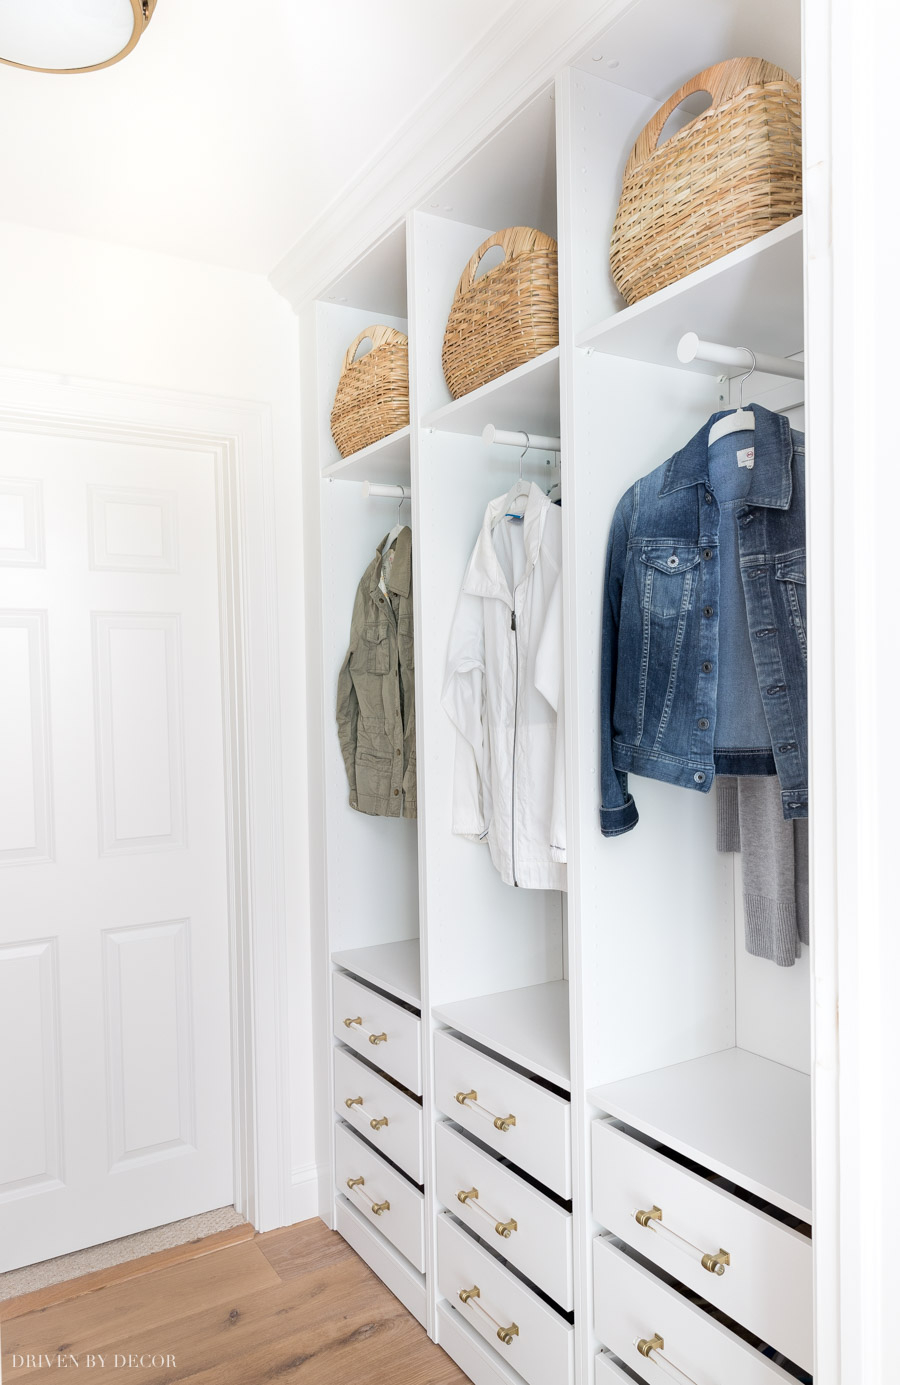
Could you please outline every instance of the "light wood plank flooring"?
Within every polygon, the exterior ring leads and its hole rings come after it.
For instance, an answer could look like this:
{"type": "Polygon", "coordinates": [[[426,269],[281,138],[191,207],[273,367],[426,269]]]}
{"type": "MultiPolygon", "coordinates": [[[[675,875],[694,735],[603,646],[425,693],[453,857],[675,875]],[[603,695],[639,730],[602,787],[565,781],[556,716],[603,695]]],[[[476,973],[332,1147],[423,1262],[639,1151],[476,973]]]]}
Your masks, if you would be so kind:
{"type": "Polygon", "coordinates": [[[196,1257],[180,1264],[144,1262],[145,1271],[124,1282],[95,1286],[87,1279],[71,1282],[71,1298],[15,1316],[17,1300],[4,1304],[6,1321],[0,1327],[3,1384],[59,1382],[61,1368],[90,1369],[89,1381],[162,1385],[177,1381],[200,1385],[342,1385],[467,1385],[467,1379],[339,1235],[316,1219],[222,1248],[198,1243],[196,1257]]]}

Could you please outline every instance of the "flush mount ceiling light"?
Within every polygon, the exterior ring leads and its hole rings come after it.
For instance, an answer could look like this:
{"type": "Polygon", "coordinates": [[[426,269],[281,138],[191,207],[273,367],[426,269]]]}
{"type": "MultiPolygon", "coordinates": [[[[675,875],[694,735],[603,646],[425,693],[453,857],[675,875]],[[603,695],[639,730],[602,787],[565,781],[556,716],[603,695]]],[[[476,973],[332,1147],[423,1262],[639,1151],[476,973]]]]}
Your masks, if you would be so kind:
{"type": "Polygon", "coordinates": [[[148,24],[157,0],[0,0],[0,62],[41,72],[70,73],[93,71],[117,63],[134,48],[148,24]]]}

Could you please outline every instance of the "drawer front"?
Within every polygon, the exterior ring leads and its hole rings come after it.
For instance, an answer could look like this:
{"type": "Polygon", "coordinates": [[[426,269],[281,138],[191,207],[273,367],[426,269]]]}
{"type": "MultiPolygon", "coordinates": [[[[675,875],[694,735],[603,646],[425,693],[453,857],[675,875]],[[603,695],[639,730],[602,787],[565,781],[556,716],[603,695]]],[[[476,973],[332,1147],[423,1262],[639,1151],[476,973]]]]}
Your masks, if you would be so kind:
{"type": "Polygon", "coordinates": [[[442,1213],[438,1219],[438,1283],[440,1292],[466,1320],[529,1385],[565,1385],[574,1378],[574,1330],[551,1308],[442,1213]],[[479,1294],[470,1296],[468,1291],[476,1288],[479,1294]],[[467,1294],[467,1302],[460,1299],[460,1292],[467,1294]],[[519,1331],[505,1333],[515,1326],[519,1331]]]}
{"type": "Polygon", "coordinates": [[[811,1371],[813,1352],[813,1269],[811,1239],[746,1203],[616,1128],[610,1121],[597,1120],[592,1128],[592,1178],[594,1215],[597,1222],[796,1363],[811,1371]],[[731,1261],[719,1275],[703,1268],[699,1251],[714,1255],[724,1248],[731,1261]],[[651,1219],[645,1228],[635,1220],[635,1210],[662,1209],[662,1220],[651,1219]]]}
{"type": "Polygon", "coordinates": [[[610,1354],[604,1352],[597,1354],[595,1368],[595,1385],[634,1385],[633,1377],[627,1375],[625,1371],[620,1367],[610,1354]]]}
{"type": "Polygon", "coordinates": [[[500,1154],[566,1199],[572,1196],[569,1102],[533,1082],[442,1030],[435,1035],[435,1101],[442,1112],[500,1154]],[[516,1119],[505,1131],[494,1124],[494,1117],[501,1119],[511,1115],[516,1119]],[[474,1091],[477,1096],[461,1104],[456,1097],[474,1091]]]}
{"type": "Polygon", "coordinates": [[[334,1034],[342,1042],[363,1055],[417,1095],[422,1094],[421,1021],[417,1016],[341,972],[333,974],[334,1034]]]}
{"type": "Polygon", "coordinates": [[[400,1174],[388,1166],[374,1150],[345,1126],[337,1125],[335,1132],[335,1171],[336,1187],[406,1258],[419,1272],[424,1273],[425,1260],[424,1243],[424,1196],[400,1174]],[[373,1211],[374,1206],[382,1208],[379,1212],[373,1211]]]}
{"type": "Polygon", "coordinates": [[[345,1049],[337,1048],[334,1052],[334,1091],[336,1112],[376,1148],[400,1166],[419,1184],[424,1183],[422,1108],[411,1098],[366,1066],[345,1049]]]}
{"type": "Polygon", "coordinates": [[[791,1376],[633,1260],[607,1240],[598,1237],[594,1244],[594,1304],[596,1333],[601,1343],[615,1353],[633,1372],[650,1385],[661,1385],[674,1378],[688,1385],[797,1385],[791,1376]],[[658,1336],[664,1342],[660,1352],[667,1366],[675,1367],[679,1375],[639,1352],[636,1341],[648,1342],[658,1336]]]}
{"type": "Polygon", "coordinates": [[[465,1137],[441,1121],[436,1132],[437,1195],[446,1208],[567,1311],[573,1309],[572,1216],[492,1156],[477,1148],[465,1137]]]}

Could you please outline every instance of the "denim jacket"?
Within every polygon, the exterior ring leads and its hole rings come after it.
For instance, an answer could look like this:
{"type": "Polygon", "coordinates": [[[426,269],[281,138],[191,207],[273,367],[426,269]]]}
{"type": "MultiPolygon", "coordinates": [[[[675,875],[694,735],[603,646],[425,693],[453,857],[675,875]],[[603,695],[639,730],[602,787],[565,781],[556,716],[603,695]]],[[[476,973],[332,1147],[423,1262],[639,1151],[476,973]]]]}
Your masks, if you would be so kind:
{"type": "MultiPolygon", "coordinates": [[[[637,808],[628,788],[629,771],[706,794],[714,781],[719,643],[719,505],[710,482],[707,441],[710,425],[724,414],[718,412],[671,458],[632,486],[616,507],[608,545],[603,610],[601,669],[601,830],[606,837],[623,834],[638,822],[637,808]]],[[[805,502],[805,440],[783,417],[755,404],[754,460],[745,497],[734,509],[742,586],[753,658],[786,819],[806,817],[808,800],[805,502]]]]}

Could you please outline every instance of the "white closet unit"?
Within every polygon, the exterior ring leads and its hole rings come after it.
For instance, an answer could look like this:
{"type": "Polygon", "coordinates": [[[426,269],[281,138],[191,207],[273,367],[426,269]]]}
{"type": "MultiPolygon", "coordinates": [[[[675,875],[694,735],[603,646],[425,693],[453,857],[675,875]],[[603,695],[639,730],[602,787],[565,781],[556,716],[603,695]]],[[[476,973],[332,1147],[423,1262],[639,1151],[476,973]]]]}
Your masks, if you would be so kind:
{"type": "MultiPolygon", "coordinates": [[[[665,97],[695,72],[730,56],[758,55],[801,75],[800,0],[638,0],[480,145],[333,283],[305,316],[307,411],[314,414],[321,488],[321,643],[313,652],[321,688],[321,844],[313,890],[321,908],[321,984],[332,1010],[318,1050],[329,1085],[317,1115],[329,1132],[331,1166],[321,1214],[346,1237],[477,1385],[687,1381],[700,1385],[762,1385],[811,1378],[814,1365],[809,953],[785,971],[745,953],[739,858],[716,853],[715,799],[633,776],[641,822],[624,838],[603,840],[599,825],[598,667],[606,537],[616,503],[627,488],[687,441],[734,392],[720,365],[677,360],[683,333],[784,358],[804,353],[805,238],[800,217],[627,309],[612,286],[607,252],[624,166],[636,136],[665,97]],[[561,457],[532,448],[522,459],[523,475],[546,488],[559,478],[563,499],[568,894],[510,888],[500,881],[485,847],[450,832],[455,732],[440,705],[449,630],[465,569],[488,501],[507,492],[520,470],[516,449],[482,440],[485,426],[561,439],[561,457]],[[334,720],[335,691],[358,581],[398,514],[395,500],[363,494],[364,481],[410,487],[413,557],[419,819],[372,818],[351,811],[334,720]],[[560,345],[455,402],[442,376],[441,345],[455,286],[470,255],[491,233],[528,224],[559,238],[560,345]],[[344,350],[360,328],[381,321],[410,335],[410,426],[344,460],[337,455],[328,423],[344,350]]],[[[756,375],[749,396],[803,424],[803,381],[756,375]]]]}

